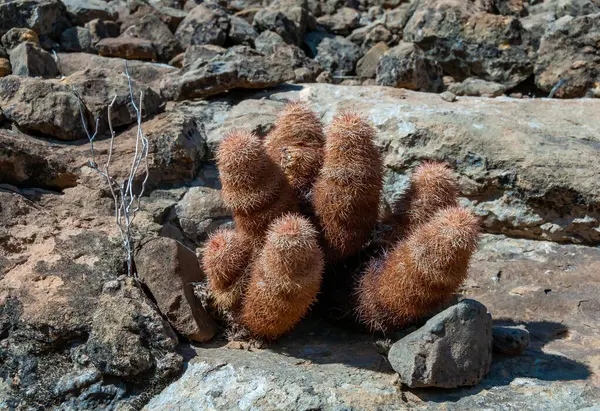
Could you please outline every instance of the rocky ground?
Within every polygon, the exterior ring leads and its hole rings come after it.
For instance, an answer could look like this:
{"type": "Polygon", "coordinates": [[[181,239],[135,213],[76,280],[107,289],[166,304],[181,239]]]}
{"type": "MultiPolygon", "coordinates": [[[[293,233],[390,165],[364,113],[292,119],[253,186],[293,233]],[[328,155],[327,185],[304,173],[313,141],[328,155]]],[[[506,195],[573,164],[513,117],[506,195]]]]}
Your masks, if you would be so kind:
{"type": "Polygon", "coordinates": [[[271,1],[125,0],[10,0],[0,2],[0,409],[122,410],[207,409],[444,409],[595,410],[600,400],[600,169],[597,165],[600,152],[600,104],[598,87],[600,4],[594,0],[442,0],[271,1]],[[513,324],[529,331],[531,343],[519,357],[494,353],[488,377],[470,389],[410,389],[400,383],[386,357],[390,345],[416,327],[391,336],[372,335],[344,327],[315,311],[300,327],[277,343],[262,348],[228,340],[197,298],[204,278],[195,253],[214,229],[231,223],[231,216],[221,200],[218,174],[212,160],[225,131],[241,126],[265,136],[285,101],[305,100],[328,123],[338,108],[352,108],[364,114],[375,127],[386,170],[384,207],[403,193],[411,168],[428,158],[448,162],[459,176],[462,203],[481,216],[485,235],[460,295],[483,302],[491,314],[494,327],[513,324]],[[107,107],[114,99],[111,121],[117,132],[110,172],[119,178],[127,175],[135,148],[136,114],[130,102],[124,58],[136,98],[143,91],[143,129],[149,141],[149,176],[134,227],[136,262],[143,288],[129,278],[114,218],[113,201],[103,179],[89,166],[90,146],[81,120],[99,132],[94,144],[97,164],[104,164],[109,148],[107,107]]]}

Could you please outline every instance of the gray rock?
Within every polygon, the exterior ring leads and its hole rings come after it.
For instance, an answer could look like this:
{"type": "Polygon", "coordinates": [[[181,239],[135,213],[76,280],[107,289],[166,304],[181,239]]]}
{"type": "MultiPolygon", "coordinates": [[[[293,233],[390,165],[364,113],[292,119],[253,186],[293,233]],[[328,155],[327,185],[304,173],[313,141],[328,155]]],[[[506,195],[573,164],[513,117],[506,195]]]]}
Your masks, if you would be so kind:
{"type": "Polygon", "coordinates": [[[173,376],[181,370],[182,360],[174,351],[177,344],[177,337],[169,325],[161,316],[154,306],[132,280],[126,280],[120,284],[117,290],[105,288],[99,299],[97,307],[93,314],[92,325],[92,331],[86,344],[86,352],[92,364],[105,375],[120,377],[132,377],[154,369],[158,378],[173,376]],[[163,370],[157,367],[167,356],[174,357],[171,366],[163,370]]]}
{"type": "Polygon", "coordinates": [[[100,0],[62,0],[62,1],[66,7],[68,15],[73,24],[82,26],[86,23],[94,19],[111,20],[117,20],[117,13],[111,10],[107,2],[100,0]]]}
{"type": "Polygon", "coordinates": [[[39,46],[39,40],[38,36],[36,32],[30,29],[24,28],[12,28],[2,36],[2,44],[5,49],[9,51],[16,47],[20,44],[24,42],[28,42],[33,43],[39,46]]]}
{"type": "Polygon", "coordinates": [[[204,187],[191,187],[175,207],[175,214],[181,228],[187,239],[199,245],[213,232],[220,227],[231,222],[231,213],[225,205],[221,197],[220,190],[204,187]]]}
{"type": "Polygon", "coordinates": [[[385,53],[389,48],[384,42],[380,42],[367,51],[367,53],[358,61],[356,69],[356,73],[359,77],[364,79],[375,78],[378,64],[380,60],[385,53]]]}
{"type": "Polygon", "coordinates": [[[275,46],[277,45],[286,44],[283,38],[278,34],[270,30],[266,30],[261,33],[254,41],[256,50],[266,55],[273,52],[275,46]]]}
{"type": "Polygon", "coordinates": [[[49,35],[57,38],[70,25],[66,17],[66,9],[63,3],[59,0],[42,0],[38,1],[26,0],[14,0],[0,3],[0,35],[4,35],[6,32],[15,27],[32,29],[39,35],[49,35]]]}
{"type": "Polygon", "coordinates": [[[229,16],[221,9],[216,7],[210,8],[202,3],[191,10],[187,16],[178,26],[175,36],[181,46],[185,49],[191,45],[213,44],[221,46],[225,43],[229,29],[229,16]]]}
{"type": "Polygon", "coordinates": [[[269,53],[265,53],[265,55],[269,55],[274,61],[278,61],[285,66],[294,69],[295,78],[294,82],[313,82],[323,69],[316,61],[307,57],[303,50],[296,46],[284,43],[273,47],[273,50],[269,53]]]}
{"type": "Polygon", "coordinates": [[[399,374],[400,382],[412,388],[421,387],[434,387],[451,388],[476,385],[489,373],[492,359],[492,322],[485,306],[474,300],[463,300],[458,304],[449,308],[433,317],[421,328],[396,342],[389,351],[388,358],[394,370],[399,374]]]}
{"type": "Polygon", "coordinates": [[[504,85],[475,78],[468,78],[461,82],[450,84],[447,90],[459,96],[481,96],[496,97],[502,95],[506,91],[506,87],[504,85]]]}
{"type": "Polygon", "coordinates": [[[201,303],[195,296],[193,290],[193,283],[203,283],[207,278],[201,271],[198,259],[195,253],[173,239],[162,237],[158,237],[144,244],[135,257],[139,278],[148,288],[163,315],[167,318],[176,331],[188,339],[199,342],[205,342],[213,338],[216,330],[215,324],[208,315],[201,303]]]}
{"type": "Polygon", "coordinates": [[[135,60],[156,60],[156,50],[152,41],[145,39],[127,36],[122,36],[115,38],[105,38],[101,40],[95,45],[99,55],[109,57],[116,57],[135,60]]]}
{"type": "Polygon", "coordinates": [[[258,34],[251,24],[245,20],[239,17],[231,16],[228,34],[228,38],[230,42],[234,44],[247,45],[253,45],[256,38],[257,38],[258,34]]]}
{"type": "Polygon", "coordinates": [[[335,14],[322,16],[317,19],[317,23],[324,27],[329,32],[342,36],[348,36],[354,29],[358,27],[360,20],[360,15],[355,9],[348,7],[343,7],[338,9],[335,14]]]}
{"type": "Polygon", "coordinates": [[[79,27],[75,27],[65,30],[61,35],[61,39],[60,41],[62,50],[73,52],[89,52],[93,49],[92,44],[93,41],[92,36],[89,30],[85,28],[79,27]]]}
{"type": "Polygon", "coordinates": [[[51,54],[47,52],[34,43],[24,42],[12,49],[9,53],[13,74],[21,76],[53,78],[59,75],[56,62],[51,54]]]}
{"type": "Polygon", "coordinates": [[[227,49],[214,45],[194,45],[187,48],[183,57],[183,71],[195,70],[203,66],[215,57],[226,53],[227,49]]]}
{"type": "Polygon", "coordinates": [[[136,33],[138,37],[148,40],[152,42],[158,58],[163,61],[168,61],[178,54],[182,51],[180,46],[174,35],[172,34],[167,25],[160,20],[155,14],[148,14],[141,18],[135,26],[136,33]]]}
{"type": "Polygon", "coordinates": [[[492,331],[493,343],[493,351],[501,354],[512,355],[518,355],[528,347],[530,342],[530,337],[529,333],[525,328],[519,327],[498,326],[494,326],[492,331]]]}
{"type": "Polygon", "coordinates": [[[440,90],[443,84],[442,79],[443,72],[440,66],[432,59],[426,56],[422,50],[414,44],[401,42],[399,45],[388,50],[381,58],[378,63],[376,73],[376,80],[378,85],[424,91],[436,92],[440,90]]]}
{"type": "Polygon", "coordinates": [[[267,88],[288,81],[294,78],[293,70],[272,56],[265,56],[245,46],[234,46],[221,55],[215,57],[197,69],[188,71],[182,75],[172,76],[164,80],[161,84],[161,93],[170,100],[181,100],[195,98],[202,98],[238,88],[267,88]]]}
{"type": "Polygon", "coordinates": [[[93,19],[85,24],[85,28],[89,30],[92,37],[92,42],[94,46],[101,40],[105,38],[114,37],[119,37],[119,26],[117,22],[97,19],[93,19]]]}
{"type": "Polygon", "coordinates": [[[452,102],[456,101],[456,95],[453,93],[449,91],[445,91],[441,93],[440,96],[444,101],[448,102],[452,102]]]}
{"type": "Polygon", "coordinates": [[[310,14],[305,0],[279,0],[272,3],[269,7],[261,9],[254,15],[253,25],[259,33],[268,30],[278,33],[288,44],[301,45],[304,35],[311,25],[311,19],[315,18],[310,14]]]}
{"type": "Polygon", "coordinates": [[[338,36],[334,38],[324,38],[317,47],[316,61],[322,66],[324,70],[331,72],[335,76],[343,76],[353,74],[356,64],[362,55],[360,48],[350,41],[342,37],[338,36]]]}
{"type": "Polygon", "coordinates": [[[392,44],[397,40],[397,36],[395,36],[383,25],[377,23],[374,28],[367,33],[364,40],[361,45],[361,49],[364,51],[371,49],[375,45],[381,42],[388,44],[392,44]]]}
{"type": "Polygon", "coordinates": [[[600,6],[598,3],[591,0],[558,0],[556,10],[556,15],[558,18],[569,15],[570,16],[582,16],[591,14],[595,14],[600,12],[600,6]]]}

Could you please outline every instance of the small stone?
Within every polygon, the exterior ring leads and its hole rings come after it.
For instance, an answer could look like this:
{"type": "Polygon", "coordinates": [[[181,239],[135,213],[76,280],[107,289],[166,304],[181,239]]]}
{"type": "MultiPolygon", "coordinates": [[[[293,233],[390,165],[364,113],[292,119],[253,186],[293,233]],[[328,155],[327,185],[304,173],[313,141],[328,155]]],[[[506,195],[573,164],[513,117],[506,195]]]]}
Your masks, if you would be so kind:
{"type": "Polygon", "coordinates": [[[402,383],[412,388],[423,387],[434,387],[451,388],[476,385],[486,376],[490,369],[492,357],[492,325],[491,316],[484,305],[474,300],[465,299],[458,304],[443,311],[432,318],[421,328],[393,344],[388,354],[388,358],[393,368],[398,374],[402,383]]]}
{"type": "Polygon", "coordinates": [[[483,80],[478,78],[470,77],[459,83],[449,84],[448,90],[459,96],[483,96],[496,97],[501,95],[506,91],[507,87],[501,84],[483,80]]]}
{"type": "Polygon", "coordinates": [[[12,72],[10,61],[4,58],[0,58],[0,77],[4,77],[8,75],[12,72]]]}
{"type": "Polygon", "coordinates": [[[493,351],[499,353],[509,355],[518,355],[527,348],[530,342],[530,337],[529,333],[526,329],[518,327],[500,326],[494,326],[492,331],[493,343],[493,351]]]}
{"type": "Polygon", "coordinates": [[[449,91],[445,91],[440,94],[440,96],[443,100],[448,102],[452,102],[456,101],[456,95],[453,93],[449,91]]]}
{"type": "Polygon", "coordinates": [[[139,60],[154,60],[156,57],[155,49],[152,41],[140,38],[126,37],[119,37],[117,38],[106,38],[98,42],[96,46],[99,54],[102,56],[139,60]]]}

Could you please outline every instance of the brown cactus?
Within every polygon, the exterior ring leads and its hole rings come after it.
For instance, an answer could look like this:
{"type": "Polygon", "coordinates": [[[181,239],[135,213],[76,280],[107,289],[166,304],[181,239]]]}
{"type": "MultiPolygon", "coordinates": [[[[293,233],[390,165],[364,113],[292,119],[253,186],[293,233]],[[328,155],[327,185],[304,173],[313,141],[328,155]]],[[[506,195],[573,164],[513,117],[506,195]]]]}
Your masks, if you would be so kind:
{"type": "Polygon", "coordinates": [[[260,245],[271,222],[285,213],[297,210],[298,204],[294,193],[280,168],[267,155],[260,139],[252,133],[240,130],[232,131],[221,143],[216,156],[222,187],[223,202],[232,209],[237,230],[252,241],[255,246],[260,245]]]}
{"type": "Polygon", "coordinates": [[[207,276],[209,288],[215,300],[215,304],[221,311],[232,310],[239,306],[245,286],[249,266],[252,256],[252,243],[233,229],[220,229],[211,235],[205,244],[202,254],[202,267],[207,276]]]}
{"type": "Polygon", "coordinates": [[[451,207],[438,211],[430,221],[421,225],[384,257],[372,263],[359,283],[357,290],[359,319],[372,330],[384,330],[400,327],[427,314],[453,295],[466,277],[470,259],[477,246],[479,231],[479,221],[469,210],[459,207],[451,207]]]}
{"type": "Polygon", "coordinates": [[[379,152],[373,143],[375,130],[354,112],[342,112],[335,117],[327,133],[323,167],[318,177],[313,190],[313,207],[323,232],[323,236],[327,247],[326,251],[329,259],[334,260],[347,257],[360,250],[368,239],[377,221],[379,204],[382,188],[382,164],[379,152]]]}
{"type": "Polygon", "coordinates": [[[287,104],[277,119],[274,129],[268,134],[265,140],[265,147],[268,154],[273,161],[281,167],[289,182],[300,198],[306,198],[309,193],[323,163],[323,148],[325,141],[322,124],[316,114],[308,108],[308,106],[300,102],[293,102],[287,104]]]}
{"type": "Polygon", "coordinates": [[[315,300],[321,284],[323,265],[323,256],[317,241],[317,233],[309,221],[298,214],[289,214],[276,220],[270,227],[264,247],[253,265],[240,316],[241,322],[253,335],[267,339],[274,339],[293,328],[304,315],[315,300]]]}

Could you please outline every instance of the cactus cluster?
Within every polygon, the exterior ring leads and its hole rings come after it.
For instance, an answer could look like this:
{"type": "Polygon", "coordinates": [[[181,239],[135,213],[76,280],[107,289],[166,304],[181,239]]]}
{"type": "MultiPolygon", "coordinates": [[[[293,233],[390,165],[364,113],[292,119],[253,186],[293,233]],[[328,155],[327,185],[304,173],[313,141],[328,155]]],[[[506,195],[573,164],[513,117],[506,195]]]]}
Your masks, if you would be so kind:
{"type": "MultiPolygon", "coordinates": [[[[353,282],[349,300],[358,321],[371,330],[382,331],[401,327],[429,313],[452,296],[466,277],[470,258],[477,246],[480,225],[474,215],[457,204],[457,183],[447,165],[427,162],[417,167],[411,177],[409,187],[401,201],[394,205],[392,213],[382,220],[379,215],[382,192],[383,168],[380,154],[374,143],[375,131],[359,114],[349,111],[338,112],[325,132],[317,115],[304,104],[295,102],[288,104],[279,116],[272,131],[263,139],[247,131],[235,130],[224,138],[216,155],[224,200],[234,213],[235,229],[222,229],[213,234],[204,246],[202,263],[216,306],[256,338],[274,339],[291,330],[309,310],[319,294],[328,292],[322,285],[326,266],[334,266],[360,255],[359,275],[346,274],[353,282]],[[382,225],[389,227],[387,232],[375,229],[382,225]]],[[[327,282],[335,284],[338,279],[334,278],[327,282]]]]}

